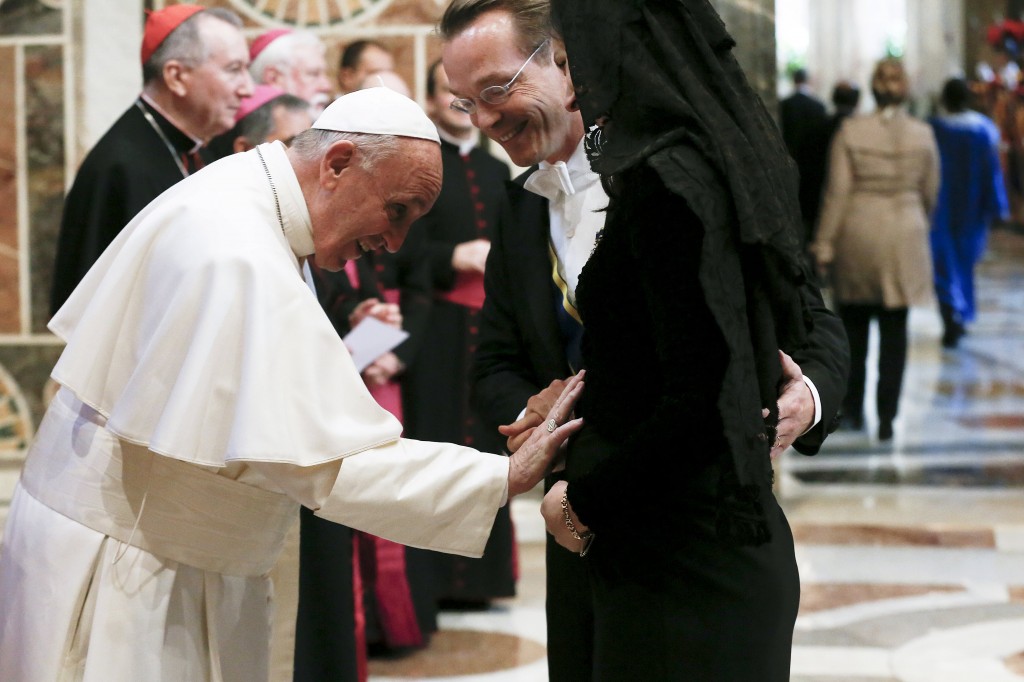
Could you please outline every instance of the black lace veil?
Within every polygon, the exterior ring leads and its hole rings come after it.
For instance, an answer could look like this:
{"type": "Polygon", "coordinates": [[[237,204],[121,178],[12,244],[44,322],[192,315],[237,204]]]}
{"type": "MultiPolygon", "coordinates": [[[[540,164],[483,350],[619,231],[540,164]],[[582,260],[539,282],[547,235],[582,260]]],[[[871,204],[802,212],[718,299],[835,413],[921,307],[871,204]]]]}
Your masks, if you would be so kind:
{"type": "Polygon", "coordinates": [[[669,187],[685,195],[711,183],[729,194],[743,243],[770,245],[782,259],[795,265],[800,259],[797,175],[776,126],[759,96],[754,92],[731,50],[736,44],[709,0],[552,0],[552,15],[566,43],[572,77],[579,90],[577,98],[588,126],[604,115],[611,118],[593,158],[594,170],[608,176],[660,152],[670,154],[682,168],[669,187]]]}
{"type": "MultiPolygon", "coordinates": [[[[590,132],[587,144],[595,171],[607,177],[645,160],[656,169],[669,189],[684,197],[696,210],[712,192],[727,206],[731,225],[716,225],[715,216],[702,216],[707,230],[728,229],[745,245],[765,248],[769,270],[797,282],[805,273],[799,234],[800,216],[797,198],[798,176],[776,126],[763,102],[750,85],[731,50],[736,44],[709,0],[552,0],[552,18],[564,38],[578,101],[588,127],[602,117],[609,119],[603,128],[590,132]]],[[[776,291],[775,315],[780,336],[798,345],[806,338],[805,320],[793,295],[776,291]]]]}
{"type": "MultiPolygon", "coordinates": [[[[552,0],[552,18],[564,39],[578,102],[586,125],[603,122],[588,135],[587,147],[593,169],[610,180],[614,205],[614,176],[644,162],[656,171],[668,190],[684,198],[706,230],[699,274],[709,305],[728,339],[734,372],[753,363],[758,377],[761,405],[770,408],[769,425],[777,423],[777,384],[781,376],[777,348],[794,349],[805,344],[812,320],[799,291],[808,273],[801,251],[796,171],[775,124],[731,52],[735,43],[709,0],[552,0]]],[[[745,434],[726,434],[731,440],[739,486],[751,493],[750,484],[763,479],[767,458],[745,438],[762,425],[749,423],[745,434]],[[747,456],[756,449],[760,457],[747,456]]],[[[742,405],[742,412],[749,415],[751,405],[742,405]]]]}

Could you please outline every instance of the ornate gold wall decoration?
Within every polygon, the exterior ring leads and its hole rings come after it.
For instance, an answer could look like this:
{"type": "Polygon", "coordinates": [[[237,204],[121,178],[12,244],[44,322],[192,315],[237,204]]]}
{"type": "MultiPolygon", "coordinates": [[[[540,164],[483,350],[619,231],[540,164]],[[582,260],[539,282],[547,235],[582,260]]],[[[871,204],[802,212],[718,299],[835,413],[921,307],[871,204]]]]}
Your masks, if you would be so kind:
{"type": "Polygon", "coordinates": [[[393,0],[230,0],[230,5],[240,13],[262,24],[273,24],[314,28],[333,28],[365,22],[375,17],[390,4],[393,0]]]}

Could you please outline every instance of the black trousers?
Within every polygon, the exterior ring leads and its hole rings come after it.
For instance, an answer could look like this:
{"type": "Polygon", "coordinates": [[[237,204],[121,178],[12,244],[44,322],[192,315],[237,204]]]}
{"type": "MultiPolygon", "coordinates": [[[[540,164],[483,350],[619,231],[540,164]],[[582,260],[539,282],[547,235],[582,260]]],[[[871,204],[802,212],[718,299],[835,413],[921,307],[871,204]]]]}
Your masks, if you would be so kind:
{"type": "Polygon", "coordinates": [[[838,313],[845,327],[850,346],[851,366],[847,392],[843,404],[844,413],[855,418],[863,416],[863,405],[865,390],[869,327],[872,319],[878,319],[880,336],[876,398],[878,418],[883,422],[891,422],[897,414],[907,355],[907,330],[908,308],[887,309],[879,305],[841,304],[838,308],[838,313]]]}
{"type": "Polygon", "coordinates": [[[300,571],[294,659],[294,682],[356,682],[358,678],[354,612],[352,529],[317,517],[304,506],[300,512],[300,571]]]}
{"type": "MultiPolygon", "coordinates": [[[[590,555],[584,559],[560,547],[549,545],[548,615],[549,675],[552,682],[789,682],[793,629],[798,609],[800,588],[792,535],[787,520],[770,493],[765,493],[764,503],[773,539],[758,547],[729,545],[716,535],[712,503],[707,504],[702,519],[686,537],[666,538],[665,549],[673,555],[669,577],[656,586],[604,576],[590,565],[590,555]],[[585,568],[589,574],[580,579],[579,569],[585,568]]],[[[598,535],[590,553],[605,551],[622,556],[598,535]]]]}

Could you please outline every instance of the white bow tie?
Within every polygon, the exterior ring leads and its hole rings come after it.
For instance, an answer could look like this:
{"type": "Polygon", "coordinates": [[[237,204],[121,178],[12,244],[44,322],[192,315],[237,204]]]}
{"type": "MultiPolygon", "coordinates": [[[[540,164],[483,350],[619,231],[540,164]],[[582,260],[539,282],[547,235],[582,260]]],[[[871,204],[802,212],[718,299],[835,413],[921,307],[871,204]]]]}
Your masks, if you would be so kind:
{"type": "Polygon", "coordinates": [[[526,189],[553,202],[562,195],[573,196],[577,191],[573,184],[570,174],[565,162],[559,161],[546,167],[540,167],[528,177],[524,184],[526,189]]]}

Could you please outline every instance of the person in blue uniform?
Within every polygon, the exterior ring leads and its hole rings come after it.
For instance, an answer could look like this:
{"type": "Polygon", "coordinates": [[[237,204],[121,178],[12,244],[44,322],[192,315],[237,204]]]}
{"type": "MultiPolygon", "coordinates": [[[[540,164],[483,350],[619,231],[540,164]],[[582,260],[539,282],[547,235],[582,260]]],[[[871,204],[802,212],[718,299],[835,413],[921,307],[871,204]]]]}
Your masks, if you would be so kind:
{"type": "Polygon", "coordinates": [[[939,148],[942,177],[938,199],[932,222],[931,240],[935,286],[943,322],[942,345],[954,349],[966,331],[966,325],[977,317],[973,269],[985,250],[989,228],[993,221],[1009,218],[1009,205],[998,153],[1000,132],[991,119],[969,108],[971,92],[965,80],[954,78],[945,82],[942,93],[943,113],[929,119],[939,148]]]}

